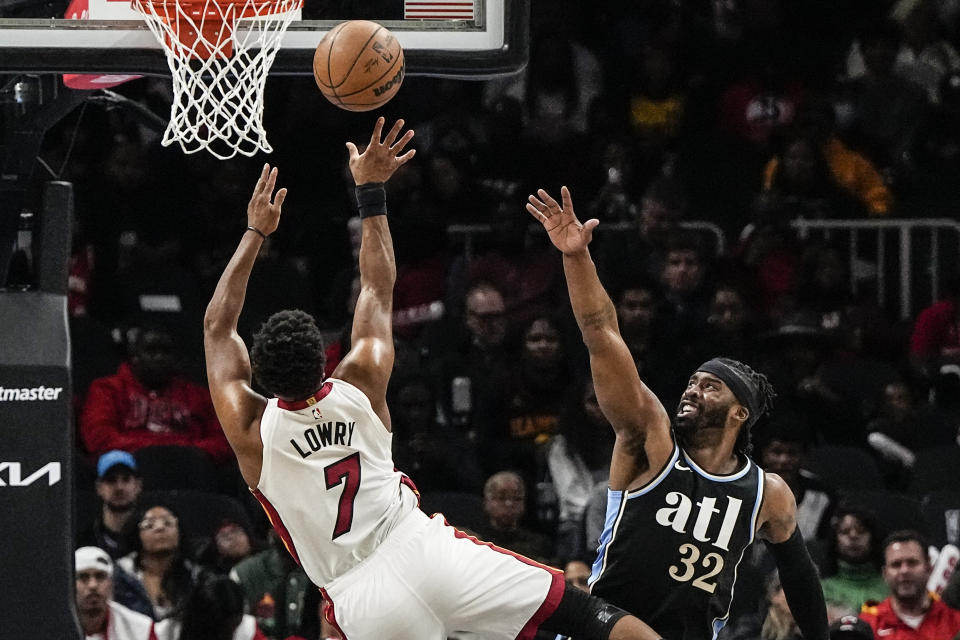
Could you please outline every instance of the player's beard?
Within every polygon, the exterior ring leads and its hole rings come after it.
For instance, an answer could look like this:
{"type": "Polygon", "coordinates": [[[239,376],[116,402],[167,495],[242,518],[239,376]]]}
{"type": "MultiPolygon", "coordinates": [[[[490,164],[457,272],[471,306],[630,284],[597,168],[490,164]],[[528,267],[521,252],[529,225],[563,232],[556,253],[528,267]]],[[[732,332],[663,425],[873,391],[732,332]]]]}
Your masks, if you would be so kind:
{"type": "Polygon", "coordinates": [[[677,439],[681,447],[690,448],[703,443],[709,430],[722,430],[725,426],[728,407],[716,406],[708,408],[698,404],[698,412],[692,416],[676,416],[674,420],[674,427],[677,439]]]}

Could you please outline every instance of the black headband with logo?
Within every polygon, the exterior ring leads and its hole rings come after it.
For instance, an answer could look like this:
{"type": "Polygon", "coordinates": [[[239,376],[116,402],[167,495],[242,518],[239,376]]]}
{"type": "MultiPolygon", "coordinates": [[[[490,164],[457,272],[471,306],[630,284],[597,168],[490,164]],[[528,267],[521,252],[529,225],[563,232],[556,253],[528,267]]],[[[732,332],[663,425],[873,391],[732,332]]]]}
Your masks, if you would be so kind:
{"type": "Polygon", "coordinates": [[[762,406],[758,387],[749,376],[728,364],[729,360],[722,358],[714,358],[700,365],[697,370],[714,375],[725,383],[740,403],[748,409],[749,415],[745,426],[751,426],[760,416],[762,406]]]}

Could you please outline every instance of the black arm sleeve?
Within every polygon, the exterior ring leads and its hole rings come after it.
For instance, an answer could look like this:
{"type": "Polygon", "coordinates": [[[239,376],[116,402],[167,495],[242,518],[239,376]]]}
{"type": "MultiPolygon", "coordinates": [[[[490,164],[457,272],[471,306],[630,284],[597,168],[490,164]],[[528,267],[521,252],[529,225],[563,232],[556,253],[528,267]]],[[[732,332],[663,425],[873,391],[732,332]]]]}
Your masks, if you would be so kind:
{"type": "Polygon", "coordinates": [[[797,526],[789,539],[781,543],[766,543],[778,566],[780,579],[788,605],[805,640],[828,640],[829,635],[825,601],[816,568],[808,552],[797,526]]]}

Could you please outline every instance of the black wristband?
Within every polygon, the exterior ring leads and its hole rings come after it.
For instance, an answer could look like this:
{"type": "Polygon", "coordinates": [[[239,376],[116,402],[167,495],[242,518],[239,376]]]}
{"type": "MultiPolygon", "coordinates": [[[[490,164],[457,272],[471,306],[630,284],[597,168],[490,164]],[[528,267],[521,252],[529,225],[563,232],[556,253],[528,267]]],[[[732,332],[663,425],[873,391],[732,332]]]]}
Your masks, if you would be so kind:
{"type": "Polygon", "coordinates": [[[268,236],[265,234],[260,230],[253,226],[247,226],[246,229],[248,231],[253,231],[259,235],[260,235],[262,239],[266,240],[268,236]]]}
{"type": "Polygon", "coordinates": [[[383,215],[387,215],[386,196],[384,183],[380,182],[373,182],[355,186],[355,193],[358,206],[358,212],[361,219],[373,216],[383,215]]]}

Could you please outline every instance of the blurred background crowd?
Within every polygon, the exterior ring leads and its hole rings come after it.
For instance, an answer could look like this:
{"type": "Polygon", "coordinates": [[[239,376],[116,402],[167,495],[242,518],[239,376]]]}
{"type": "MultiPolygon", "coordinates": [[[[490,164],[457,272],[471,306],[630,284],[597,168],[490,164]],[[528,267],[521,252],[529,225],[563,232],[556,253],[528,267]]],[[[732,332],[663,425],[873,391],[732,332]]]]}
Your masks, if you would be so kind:
{"type": "MultiPolygon", "coordinates": [[[[409,77],[382,115],[404,118],[416,132],[417,157],[389,181],[388,198],[398,264],[394,319],[398,356],[390,390],[396,464],[417,483],[426,509],[503,546],[570,570],[570,580],[583,582],[603,520],[605,482],[613,436],[596,403],[582,345],[568,305],[559,255],[523,209],[527,193],[569,185],[579,217],[601,219],[591,249],[642,377],[671,412],[694,366],[718,354],[743,360],[768,376],[779,394],[773,416],[753,427],[754,456],[767,470],[781,474],[796,493],[803,535],[820,561],[835,617],[888,594],[880,570],[883,535],[905,527],[920,529],[935,549],[960,543],[960,276],[957,226],[941,234],[897,235],[906,224],[956,220],[960,202],[960,3],[953,0],[596,0],[534,0],[529,64],[521,74],[481,82],[409,77]],[[843,543],[851,527],[868,543],[843,543]]],[[[267,82],[265,121],[274,154],[225,162],[159,147],[159,132],[135,112],[88,102],[49,132],[42,153],[43,177],[74,183],[76,214],[69,294],[77,436],[78,543],[104,547],[132,580],[131,601],[157,619],[177,614],[201,574],[231,575],[243,586],[247,609],[270,639],[319,632],[315,592],[268,532],[268,524],[240,480],[204,387],[201,334],[202,310],[243,229],[246,203],[264,160],[280,167],[278,184],[290,188],[280,228],[265,244],[251,280],[240,330],[245,339],[273,311],[294,307],[313,313],[329,337],[328,373],[349,348],[349,325],[358,287],[359,232],[343,141],[363,140],[374,116],[341,112],[325,102],[309,77],[276,77],[267,82]]],[[[767,616],[778,591],[760,552],[745,561],[730,626],[767,616]]],[[[163,118],[169,110],[169,79],[144,77],[115,89],[163,118]]],[[[787,640],[795,627],[771,623],[739,628],[744,637],[787,640]]],[[[7,286],[30,283],[24,258],[7,286]]]]}

